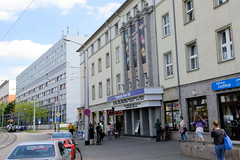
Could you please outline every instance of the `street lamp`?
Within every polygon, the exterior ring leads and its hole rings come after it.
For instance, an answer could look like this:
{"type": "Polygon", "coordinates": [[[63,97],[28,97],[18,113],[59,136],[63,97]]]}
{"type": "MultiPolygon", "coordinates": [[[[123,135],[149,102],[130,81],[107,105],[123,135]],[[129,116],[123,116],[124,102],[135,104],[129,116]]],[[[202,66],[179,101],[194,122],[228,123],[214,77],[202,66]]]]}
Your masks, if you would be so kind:
{"type": "MultiPolygon", "coordinates": [[[[87,53],[85,49],[82,49],[84,53],[84,89],[85,105],[85,109],[89,109],[89,90],[88,85],[89,87],[88,82],[88,58],[87,53]]],[[[89,139],[88,135],[89,125],[89,116],[85,116],[85,145],[89,145],[89,139]]],[[[63,40],[77,44],[81,46],[81,47],[85,47],[86,46],[82,44],[65,38],[63,40]]],[[[77,51],[79,51],[78,49],[77,51]]]]}

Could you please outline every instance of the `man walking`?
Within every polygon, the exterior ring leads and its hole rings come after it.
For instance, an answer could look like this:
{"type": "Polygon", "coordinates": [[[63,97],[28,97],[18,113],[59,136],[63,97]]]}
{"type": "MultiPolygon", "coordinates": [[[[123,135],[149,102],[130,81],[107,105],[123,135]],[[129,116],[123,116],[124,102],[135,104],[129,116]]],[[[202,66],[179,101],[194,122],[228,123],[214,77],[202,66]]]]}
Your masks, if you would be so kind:
{"type": "Polygon", "coordinates": [[[156,132],[156,142],[160,142],[160,136],[161,132],[160,134],[161,130],[160,126],[161,128],[161,123],[159,119],[157,119],[157,123],[156,121],[154,128],[155,126],[156,132]]]}
{"type": "Polygon", "coordinates": [[[68,127],[69,131],[69,133],[70,131],[73,137],[73,125],[70,123],[68,127]]]}

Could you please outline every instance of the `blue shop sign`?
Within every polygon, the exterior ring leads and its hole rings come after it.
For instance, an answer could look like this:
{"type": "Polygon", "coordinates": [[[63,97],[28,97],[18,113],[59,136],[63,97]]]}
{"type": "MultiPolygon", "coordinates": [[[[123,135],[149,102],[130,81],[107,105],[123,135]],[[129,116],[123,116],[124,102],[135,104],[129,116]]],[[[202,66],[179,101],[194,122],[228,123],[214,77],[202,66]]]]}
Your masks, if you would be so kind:
{"type": "Polygon", "coordinates": [[[113,101],[126,98],[133,96],[140,95],[140,94],[144,94],[144,88],[136,90],[129,92],[125,93],[114,96],[108,97],[107,99],[108,103],[109,101],[113,101]]]}
{"type": "Polygon", "coordinates": [[[213,88],[211,89],[215,91],[220,90],[227,89],[231,88],[240,87],[240,77],[236,77],[238,78],[234,78],[220,81],[214,82],[213,82],[211,86],[213,88]]]}

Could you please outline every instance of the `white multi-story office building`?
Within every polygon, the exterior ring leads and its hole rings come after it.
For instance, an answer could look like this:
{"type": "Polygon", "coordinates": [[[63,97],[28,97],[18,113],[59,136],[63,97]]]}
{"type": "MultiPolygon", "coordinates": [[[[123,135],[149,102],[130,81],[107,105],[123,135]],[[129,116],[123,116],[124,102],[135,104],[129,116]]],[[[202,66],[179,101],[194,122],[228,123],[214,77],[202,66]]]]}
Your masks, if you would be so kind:
{"type": "Polygon", "coordinates": [[[78,54],[76,51],[80,46],[80,44],[86,42],[87,36],[68,35],[61,39],[55,44],[46,52],[27,68],[23,72],[17,76],[17,96],[17,100],[36,101],[38,106],[50,110],[47,118],[42,120],[42,122],[48,123],[51,121],[56,122],[56,114],[60,112],[60,122],[75,122],[78,116],[77,109],[80,105],[80,76],[81,78],[80,69],[80,59],[78,54]],[[71,40],[78,43],[69,42],[64,40],[64,38],[71,40]]]}
{"type": "Polygon", "coordinates": [[[0,86],[0,103],[5,102],[7,105],[10,101],[11,102],[15,100],[16,90],[16,80],[5,80],[0,86]]]}

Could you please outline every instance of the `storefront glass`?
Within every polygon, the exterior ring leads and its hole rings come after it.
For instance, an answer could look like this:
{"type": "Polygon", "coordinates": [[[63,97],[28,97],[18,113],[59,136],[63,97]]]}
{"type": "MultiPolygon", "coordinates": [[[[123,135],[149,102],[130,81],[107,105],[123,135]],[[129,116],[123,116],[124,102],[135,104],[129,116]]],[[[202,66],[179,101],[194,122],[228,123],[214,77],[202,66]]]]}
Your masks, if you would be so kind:
{"type": "Polygon", "coordinates": [[[203,126],[205,132],[209,131],[208,114],[207,104],[206,101],[206,97],[196,97],[198,98],[194,98],[188,99],[188,107],[189,123],[189,127],[190,131],[195,131],[196,129],[195,125],[190,125],[190,123],[194,121],[194,116],[196,115],[200,115],[202,119],[206,121],[207,123],[207,127],[205,124],[204,127],[203,126]]]}
{"type": "Polygon", "coordinates": [[[232,139],[236,139],[239,140],[240,138],[240,92],[236,92],[234,93],[230,93],[224,94],[219,96],[220,102],[220,110],[221,126],[232,139]]]}
{"type": "Polygon", "coordinates": [[[175,131],[179,129],[177,129],[177,125],[179,122],[179,116],[180,118],[179,111],[179,105],[178,101],[171,101],[173,102],[169,102],[165,103],[165,107],[166,119],[166,124],[168,124],[168,126],[169,126],[171,130],[175,130],[175,131]]]}

